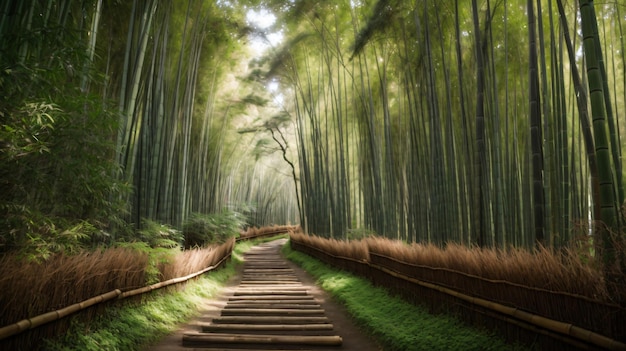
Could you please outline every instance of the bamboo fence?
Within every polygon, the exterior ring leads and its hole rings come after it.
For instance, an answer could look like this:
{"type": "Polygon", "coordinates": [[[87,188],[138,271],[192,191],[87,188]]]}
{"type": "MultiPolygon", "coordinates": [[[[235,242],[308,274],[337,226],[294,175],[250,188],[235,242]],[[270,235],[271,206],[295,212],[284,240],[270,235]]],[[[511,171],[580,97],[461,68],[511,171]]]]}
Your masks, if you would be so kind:
{"type": "Polygon", "coordinates": [[[463,319],[486,326],[490,325],[500,330],[505,329],[507,336],[523,342],[537,342],[537,335],[546,336],[540,342],[551,349],[587,349],[626,350],[626,324],[626,310],[620,306],[575,295],[533,288],[501,281],[494,281],[451,270],[409,264],[390,257],[370,252],[367,258],[356,259],[327,251],[328,246],[316,247],[315,242],[298,240],[297,236],[291,236],[291,245],[294,250],[300,251],[331,265],[370,279],[373,283],[390,288],[417,303],[430,302],[432,310],[458,311],[467,315],[468,310],[473,315],[463,319]]]}
{"type": "Polygon", "coordinates": [[[218,268],[227,260],[231,257],[232,251],[235,241],[249,240],[281,234],[296,230],[297,226],[271,226],[273,227],[255,228],[250,228],[247,232],[242,232],[240,237],[228,241],[216,249],[216,251],[220,257],[215,257],[213,261],[218,260],[218,262],[199,271],[183,276],[174,278],[146,286],[125,291],[119,288],[110,291],[90,298],[78,303],[52,311],[24,319],[6,326],[0,328],[0,341],[4,340],[16,335],[59,320],[63,318],[85,310],[91,307],[108,301],[121,300],[147,293],[170,286],[182,283],[208,272],[212,271],[218,268]]]}

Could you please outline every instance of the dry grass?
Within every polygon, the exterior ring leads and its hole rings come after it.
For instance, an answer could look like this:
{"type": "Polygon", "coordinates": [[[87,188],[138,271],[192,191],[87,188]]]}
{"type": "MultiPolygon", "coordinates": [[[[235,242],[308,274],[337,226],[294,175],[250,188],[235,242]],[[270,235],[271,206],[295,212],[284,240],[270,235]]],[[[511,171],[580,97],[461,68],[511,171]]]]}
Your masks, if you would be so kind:
{"type": "Polygon", "coordinates": [[[369,253],[366,241],[363,240],[347,241],[332,239],[328,239],[310,235],[303,234],[302,232],[291,233],[291,240],[302,243],[308,246],[318,248],[325,252],[336,256],[345,257],[360,261],[369,261],[369,253]]]}
{"type": "Polygon", "coordinates": [[[245,232],[240,233],[240,239],[249,239],[261,236],[273,234],[293,232],[298,230],[300,226],[284,225],[274,225],[272,226],[267,226],[260,228],[256,227],[252,227],[248,228],[245,232]]]}
{"type": "Polygon", "coordinates": [[[298,233],[293,235],[291,239],[320,249],[333,255],[353,258],[358,260],[369,259],[369,252],[386,256],[405,263],[435,268],[442,268],[472,275],[491,280],[499,280],[534,288],[583,296],[596,300],[609,302],[609,297],[602,273],[595,264],[590,263],[588,257],[582,257],[572,250],[553,251],[545,248],[532,251],[516,248],[505,250],[478,248],[472,248],[456,244],[449,244],[444,249],[431,244],[408,244],[398,241],[375,237],[367,238],[361,241],[341,241],[316,237],[298,233]]]}
{"type": "Polygon", "coordinates": [[[232,251],[234,244],[234,238],[230,238],[226,243],[202,248],[196,248],[180,252],[159,264],[159,270],[161,273],[161,281],[163,281],[197,272],[216,263],[229,252],[232,251]]]}
{"type": "Polygon", "coordinates": [[[85,252],[70,256],[60,254],[42,263],[28,262],[14,255],[3,256],[0,261],[0,326],[5,326],[27,318],[58,309],[116,289],[124,291],[145,286],[148,282],[149,269],[158,269],[158,280],[162,281],[196,272],[214,264],[231,251],[234,244],[234,238],[219,246],[178,252],[174,250],[163,251],[157,255],[157,262],[149,262],[154,259],[149,253],[127,247],[121,247],[92,252],[85,252]]]}
{"type": "Polygon", "coordinates": [[[0,322],[2,326],[16,322],[23,319],[64,307],[115,289],[121,287],[141,287],[145,280],[145,268],[148,262],[148,256],[127,248],[113,248],[104,251],[88,252],[70,256],[60,254],[42,263],[26,262],[18,257],[13,255],[2,257],[0,264],[0,322]]]}
{"type": "Polygon", "coordinates": [[[604,301],[608,299],[608,295],[601,270],[596,269],[597,265],[591,264],[569,249],[562,250],[558,252],[547,248],[536,249],[532,251],[520,248],[512,248],[508,250],[503,250],[487,248],[472,248],[456,244],[450,244],[443,248],[428,244],[417,244],[407,245],[400,242],[377,238],[367,239],[368,246],[371,252],[378,253],[412,264],[440,268],[444,268],[473,275],[492,280],[501,280],[530,287],[574,294],[604,301]]]}

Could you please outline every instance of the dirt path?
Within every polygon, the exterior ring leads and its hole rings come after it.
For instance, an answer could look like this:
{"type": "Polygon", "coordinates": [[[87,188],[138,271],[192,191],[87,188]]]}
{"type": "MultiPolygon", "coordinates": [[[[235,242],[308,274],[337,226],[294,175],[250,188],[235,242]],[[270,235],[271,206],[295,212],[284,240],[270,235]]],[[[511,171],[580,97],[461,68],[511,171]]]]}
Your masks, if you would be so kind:
{"type": "MultiPolygon", "coordinates": [[[[330,347],[327,349],[340,350],[347,350],[370,351],[381,350],[373,340],[358,329],[352,321],[343,306],[335,302],[329,295],[316,285],[314,279],[306,272],[290,261],[284,259],[281,263],[290,268],[298,279],[306,289],[307,293],[312,296],[324,311],[325,315],[333,326],[334,333],[342,338],[342,345],[330,347]]],[[[240,272],[229,282],[215,299],[207,300],[198,308],[200,315],[188,323],[180,326],[178,330],[163,339],[157,344],[146,349],[146,351],[193,351],[194,347],[183,347],[183,338],[185,334],[197,335],[201,330],[201,324],[208,324],[215,319],[220,317],[229,300],[240,290],[243,274],[243,267],[240,267],[240,272]]],[[[285,243],[287,239],[283,239],[270,243],[277,248],[285,243]]]]}

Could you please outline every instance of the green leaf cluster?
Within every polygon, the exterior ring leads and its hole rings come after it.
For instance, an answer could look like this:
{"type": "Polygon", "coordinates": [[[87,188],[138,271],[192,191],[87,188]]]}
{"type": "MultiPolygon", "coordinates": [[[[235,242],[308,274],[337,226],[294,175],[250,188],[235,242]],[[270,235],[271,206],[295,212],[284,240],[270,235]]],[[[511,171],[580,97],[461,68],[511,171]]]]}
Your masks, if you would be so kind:
{"type": "Polygon", "coordinates": [[[180,248],[183,242],[183,233],[169,225],[143,218],[141,223],[141,227],[135,231],[129,233],[123,237],[120,237],[118,240],[126,242],[138,242],[144,244],[148,247],[153,249],[160,248],[169,249],[180,248]]]}
{"type": "Polygon", "coordinates": [[[244,216],[234,210],[224,209],[221,213],[203,214],[198,213],[192,214],[183,226],[183,231],[185,242],[184,246],[187,248],[198,246],[199,247],[214,243],[222,243],[232,237],[238,236],[240,231],[246,224],[244,216]]]}
{"type": "Polygon", "coordinates": [[[118,178],[119,169],[113,158],[115,147],[113,137],[117,129],[117,116],[101,93],[89,93],[87,85],[101,85],[104,79],[86,66],[88,58],[86,32],[82,23],[92,14],[84,11],[90,7],[73,6],[68,2],[50,4],[44,9],[39,9],[36,2],[6,1],[0,14],[0,141],[0,253],[17,250],[30,259],[43,260],[57,252],[73,252],[104,243],[109,243],[113,229],[126,230],[123,218],[128,204],[121,200],[131,188],[118,178]]]}
{"type": "Polygon", "coordinates": [[[0,235],[0,251],[23,250],[31,257],[36,251],[41,259],[54,252],[71,251],[110,241],[109,233],[114,225],[125,226],[121,218],[126,211],[127,204],[120,198],[131,189],[117,177],[118,169],[112,158],[114,147],[110,137],[115,127],[115,116],[103,107],[95,96],[58,96],[48,102],[36,101],[24,97],[23,102],[5,113],[0,132],[1,141],[0,148],[0,209],[2,213],[0,235]],[[69,237],[64,233],[75,233],[69,237]]]}

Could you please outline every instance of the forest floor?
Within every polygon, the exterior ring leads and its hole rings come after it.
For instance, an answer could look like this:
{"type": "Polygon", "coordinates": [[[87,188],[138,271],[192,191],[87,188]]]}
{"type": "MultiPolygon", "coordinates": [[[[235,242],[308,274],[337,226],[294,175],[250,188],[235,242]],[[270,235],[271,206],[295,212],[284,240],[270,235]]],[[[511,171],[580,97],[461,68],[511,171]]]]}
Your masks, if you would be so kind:
{"type": "MultiPolygon", "coordinates": [[[[314,278],[301,268],[289,260],[285,260],[294,271],[299,280],[310,289],[309,293],[318,301],[333,325],[336,332],[343,340],[342,346],[335,349],[339,350],[378,351],[382,349],[375,341],[356,326],[344,306],[333,300],[332,296],[316,285],[314,278]]],[[[208,323],[214,318],[219,316],[229,297],[233,295],[242,278],[243,265],[239,265],[237,274],[226,284],[217,298],[205,300],[198,308],[198,315],[188,322],[179,326],[178,330],[164,338],[159,342],[145,349],[145,351],[188,351],[194,349],[182,346],[183,334],[188,333],[198,332],[202,323],[208,323]]],[[[281,239],[282,244],[286,243],[286,239],[281,239]]]]}

